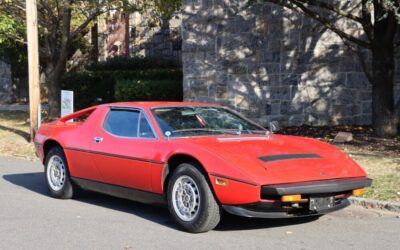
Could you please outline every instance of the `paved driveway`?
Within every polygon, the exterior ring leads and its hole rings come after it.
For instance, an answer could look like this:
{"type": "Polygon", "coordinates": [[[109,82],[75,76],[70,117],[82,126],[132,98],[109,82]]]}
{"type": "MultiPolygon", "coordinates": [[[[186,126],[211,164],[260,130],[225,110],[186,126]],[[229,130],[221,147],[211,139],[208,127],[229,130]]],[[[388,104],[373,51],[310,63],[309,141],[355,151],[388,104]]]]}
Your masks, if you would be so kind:
{"type": "Polygon", "coordinates": [[[283,220],[249,219],[226,215],[219,226],[211,232],[202,234],[190,234],[178,230],[172,222],[166,209],[137,203],[93,193],[85,193],[77,200],[57,200],[48,196],[40,163],[0,157],[0,249],[158,249],[207,249],[211,248],[222,249],[400,249],[400,219],[393,214],[353,207],[322,217],[318,220],[302,219],[283,220]]]}

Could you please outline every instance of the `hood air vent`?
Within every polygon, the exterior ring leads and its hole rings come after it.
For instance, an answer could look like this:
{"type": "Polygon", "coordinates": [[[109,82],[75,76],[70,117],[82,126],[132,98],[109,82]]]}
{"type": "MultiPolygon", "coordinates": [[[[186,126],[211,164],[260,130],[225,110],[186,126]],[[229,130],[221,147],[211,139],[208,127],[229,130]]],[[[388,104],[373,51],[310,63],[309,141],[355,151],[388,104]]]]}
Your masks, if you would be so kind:
{"type": "Polygon", "coordinates": [[[299,154],[281,154],[277,155],[263,156],[259,157],[259,159],[265,162],[277,161],[282,160],[304,159],[315,159],[322,158],[321,156],[317,154],[307,153],[301,153],[299,154]]]}

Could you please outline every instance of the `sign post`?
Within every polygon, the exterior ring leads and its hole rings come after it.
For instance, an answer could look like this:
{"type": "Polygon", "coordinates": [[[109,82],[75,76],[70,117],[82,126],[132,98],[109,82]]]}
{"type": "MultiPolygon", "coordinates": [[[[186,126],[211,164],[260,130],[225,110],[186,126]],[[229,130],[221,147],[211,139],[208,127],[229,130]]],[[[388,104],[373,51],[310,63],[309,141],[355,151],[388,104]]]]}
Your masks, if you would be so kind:
{"type": "Polygon", "coordinates": [[[67,115],[68,115],[74,112],[73,102],[74,100],[73,95],[73,91],[63,90],[61,90],[61,117],[67,115]]]}

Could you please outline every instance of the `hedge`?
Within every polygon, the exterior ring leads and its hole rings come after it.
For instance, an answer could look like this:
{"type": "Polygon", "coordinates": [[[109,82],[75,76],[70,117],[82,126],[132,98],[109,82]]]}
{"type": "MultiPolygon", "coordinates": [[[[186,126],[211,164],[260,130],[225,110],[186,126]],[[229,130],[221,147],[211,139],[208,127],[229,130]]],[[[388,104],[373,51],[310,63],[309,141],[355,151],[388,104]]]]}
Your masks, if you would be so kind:
{"type": "Polygon", "coordinates": [[[77,72],[75,73],[68,73],[64,75],[61,82],[62,86],[62,89],[74,91],[74,109],[76,110],[81,109],[101,103],[112,102],[114,101],[114,86],[115,84],[112,75],[108,74],[100,74],[97,72],[77,72]]]}
{"type": "Polygon", "coordinates": [[[118,80],[115,89],[115,99],[118,101],[182,101],[183,96],[182,89],[182,81],[178,80],[170,79],[166,80],[142,79],[126,79],[124,80],[118,80]]]}
{"type": "Polygon", "coordinates": [[[75,110],[80,109],[101,103],[118,101],[139,100],[182,100],[182,71],[179,69],[153,69],[149,70],[119,70],[113,71],[109,70],[103,71],[94,71],[72,72],[65,74],[62,80],[62,89],[70,90],[74,90],[75,110]],[[144,84],[133,84],[135,91],[143,94],[143,98],[138,94],[129,93],[126,97],[121,94],[114,95],[114,90],[117,90],[116,85],[119,81],[118,91],[125,85],[133,85],[125,82],[136,82],[140,80],[146,80],[144,84]],[[137,87],[141,86],[145,89],[142,90],[137,87]]]}

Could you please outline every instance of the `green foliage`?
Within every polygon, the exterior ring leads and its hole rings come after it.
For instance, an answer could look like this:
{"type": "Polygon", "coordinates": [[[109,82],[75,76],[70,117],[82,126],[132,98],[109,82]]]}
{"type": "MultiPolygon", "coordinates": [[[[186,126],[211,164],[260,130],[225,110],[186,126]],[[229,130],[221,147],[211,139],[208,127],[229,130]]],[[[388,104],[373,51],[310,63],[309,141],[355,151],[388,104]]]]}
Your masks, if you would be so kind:
{"type": "Polygon", "coordinates": [[[156,11],[158,12],[158,16],[159,16],[163,19],[170,19],[173,15],[176,12],[180,10],[182,1],[180,0],[155,0],[153,1],[156,11]]]}
{"type": "Polygon", "coordinates": [[[24,24],[17,19],[10,15],[0,15],[0,57],[13,64],[26,63],[26,47],[23,42],[19,38],[25,36],[25,29],[24,24]]]}
{"type": "Polygon", "coordinates": [[[154,80],[146,79],[142,80],[138,79],[131,80],[118,80],[115,89],[115,97],[116,101],[182,101],[183,97],[182,88],[182,82],[179,80],[170,79],[166,80],[154,80]]]}

